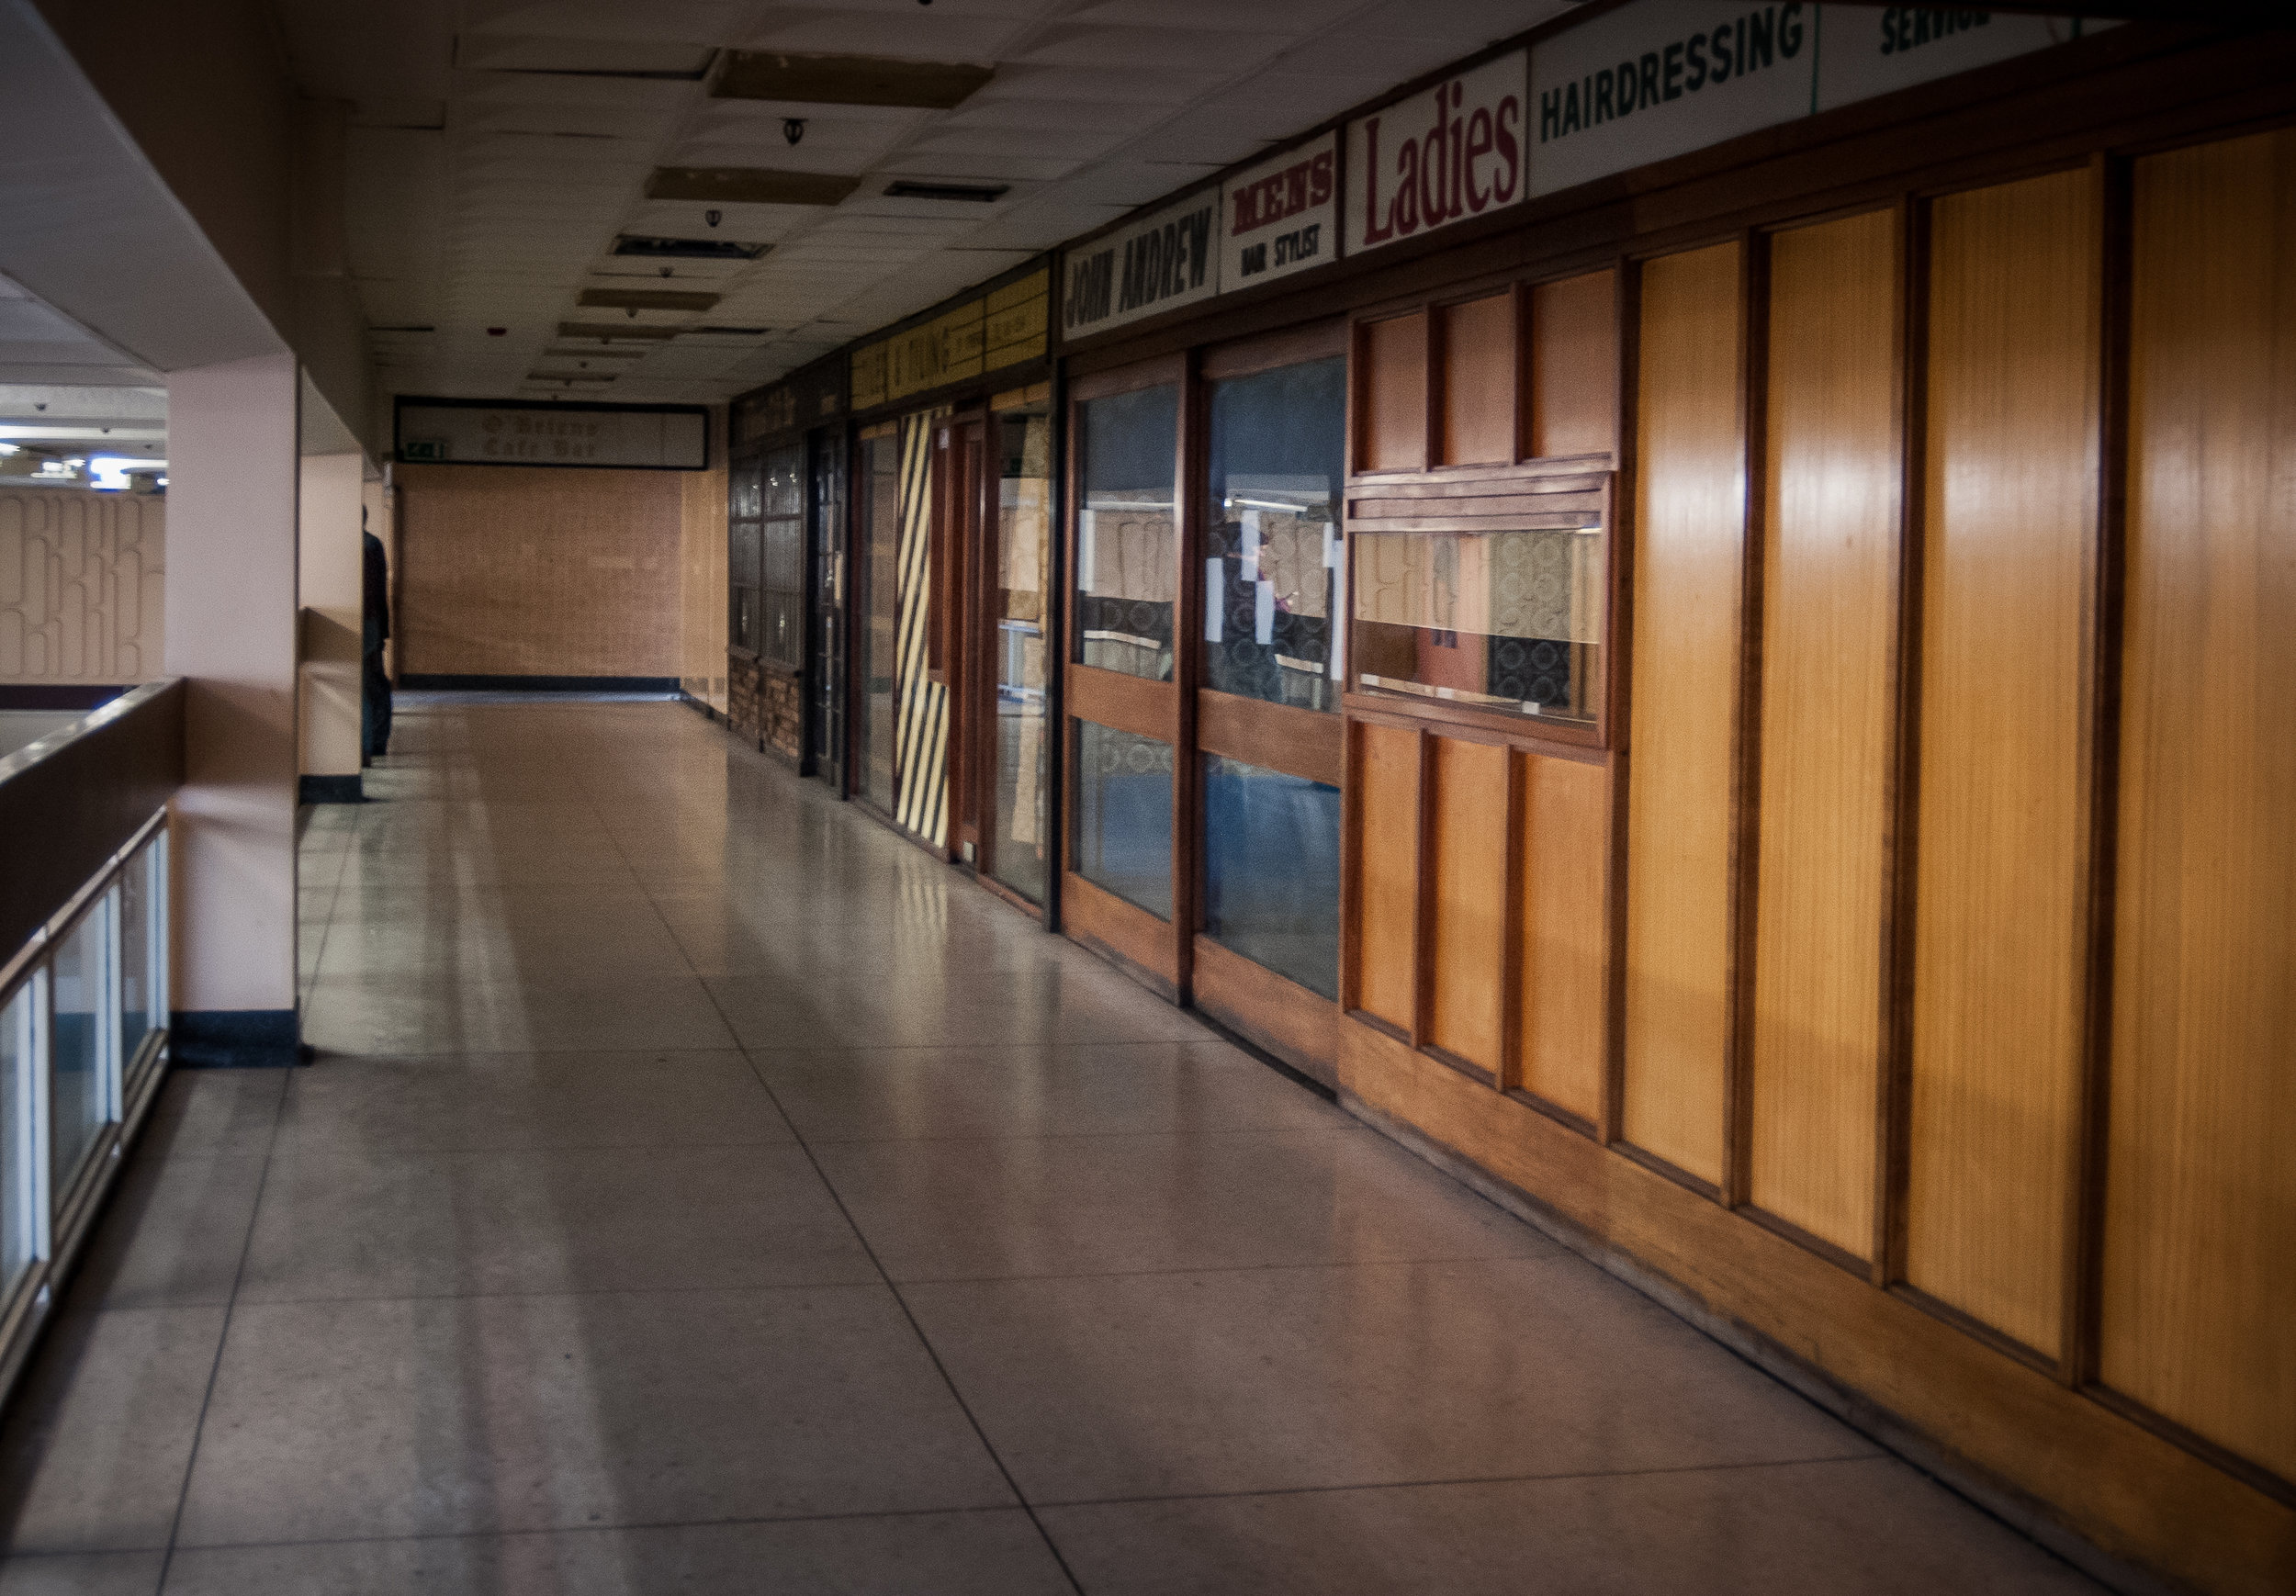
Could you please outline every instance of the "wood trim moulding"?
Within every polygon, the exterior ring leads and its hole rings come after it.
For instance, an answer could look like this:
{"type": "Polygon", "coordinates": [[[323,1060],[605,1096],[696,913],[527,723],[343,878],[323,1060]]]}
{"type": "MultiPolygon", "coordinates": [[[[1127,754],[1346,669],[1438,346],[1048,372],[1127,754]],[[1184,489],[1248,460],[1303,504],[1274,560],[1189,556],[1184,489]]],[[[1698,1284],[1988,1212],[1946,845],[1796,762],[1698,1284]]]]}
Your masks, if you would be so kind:
{"type": "Polygon", "coordinates": [[[1068,698],[1064,712],[1073,719],[1089,721],[1107,727],[1176,744],[1179,731],[1177,690],[1174,683],[1070,663],[1065,669],[1068,698]]]}
{"type": "Polygon", "coordinates": [[[1633,1159],[1573,1132],[1527,1105],[1475,1084],[1354,1015],[1341,1021],[1340,1103],[1368,1122],[1459,1158],[1513,1194],[1570,1244],[1617,1255],[1728,1331],[1748,1333],[1773,1364],[1795,1369],[1834,1399],[1834,1411],[1870,1433],[1937,1447],[1968,1482],[2032,1520],[2069,1531],[2109,1557],[2144,1566],[2223,1596],[2267,1596],[2296,1586],[2296,1511],[2084,1391],[2076,1391],[1915,1305],[1633,1159]]]}
{"type": "Polygon", "coordinates": [[[1750,1200],[1753,1098],[1751,1075],[1761,784],[1761,687],[1765,542],[1767,534],[1768,444],[1767,415],[1770,262],[1767,233],[1750,230],[1740,237],[1739,397],[1744,490],[1740,611],[1740,657],[1735,721],[1728,895],[1729,931],[1724,1069],[1723,1201],[1733,1208],[1750,1200]]]}
{"type": "Polygon", "coordinates": [[[1334,317],[1205,348],[1201,359],[1201,376],[1204,381],[1221,381],[1317,360],[1345,357],[1349,352],[1349,330],[1345,319],[1334,317]]]}
{"type": "Polygon", "coordinates": [[[1343,783],[1344,728],[1341,714],[1199,689],[1196,745],[1202,751],[1336,787],[1343,783]]]}
{"type": "Polygon", "coordinates": [[[1339,1015],[1336,1004],[1199,933],[1194,938],[1192,981],[1194,1006],[1246,1040],[1327,1086],[1336,1086],[1339,1015]]]}
{"type": "Polygon", "coordinates": [[[1170,925],[1073,871],[1066,871],[1062,882],[1062,933],[1111,961],[1169,1002],[1179,1003],[1177,959],[1170,925]]]}
{"type": "Polygon", "coordinates": [[[1502,743],[1528,751],[1592,763],[1603,763],[1609,756],[1595,727],[1554,721],[1525,725],[1534,718],[1481,709],[1440,700],[1346,691],[1342,695],[1342,708],[1350,718],[1412,729],[1437,728],[1446,736],[1460,736],[1474,741],[1502,743]]]}
{"type": "Polygon", "coordinates": [[[1169,384],[1185,384],[1188,359],[1184,350],[1085,375],[1072,373],[1067,396],[1072,404],[1169,384]]]}

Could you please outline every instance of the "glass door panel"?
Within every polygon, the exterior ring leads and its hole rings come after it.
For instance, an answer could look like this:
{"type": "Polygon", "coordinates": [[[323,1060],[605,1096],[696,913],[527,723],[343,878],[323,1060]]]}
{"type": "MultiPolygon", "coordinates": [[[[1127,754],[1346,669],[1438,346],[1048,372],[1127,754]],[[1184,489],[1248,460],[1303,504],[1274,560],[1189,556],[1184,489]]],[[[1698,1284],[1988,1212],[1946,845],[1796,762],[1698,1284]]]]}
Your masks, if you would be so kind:
{"type": "Polygon", "coordinates": [[[1082,491],[1077,527],[1076,581],[1077,613],[1075,661],[1089,667],[1165,681],[1172,680],[1176,545],[1176,466],[1180,391],[1176,382],[1084,400],[1077,405],[1082,491]]]}
{"type": "Polygon", "coordinates": [[[1042,903],[1046,887],[1048,827],[1045,648],[1046,580],[1050,561],[1050,404],[1042,400],[996,414],[992,442],[998,459],[995,568],[991,584],[996,631],[993,641],[995,747],[994,801],[986,862],[994,878],[1031,902],[1042,903]]]}
{"type": "Polygon", "coordinates": [[[65,938],[51,967],[51,1210],[62,1202],[110,1117],[111,1027],[105,988],[110,905],[99,903],[65,938]]]}
{"type": "Polygon", "coordinates": [[[1207,385],[1202,702],[1199,733],[1202,849],[1199,923],[1203,937],[1330,1001],[1338,992],[1340,802],[1336,775],[1345,629],[1337,624],[1345,584],[1338,502],[1345,480],[1346,359],[1336,354],[1212,381],[1207,385]]]}

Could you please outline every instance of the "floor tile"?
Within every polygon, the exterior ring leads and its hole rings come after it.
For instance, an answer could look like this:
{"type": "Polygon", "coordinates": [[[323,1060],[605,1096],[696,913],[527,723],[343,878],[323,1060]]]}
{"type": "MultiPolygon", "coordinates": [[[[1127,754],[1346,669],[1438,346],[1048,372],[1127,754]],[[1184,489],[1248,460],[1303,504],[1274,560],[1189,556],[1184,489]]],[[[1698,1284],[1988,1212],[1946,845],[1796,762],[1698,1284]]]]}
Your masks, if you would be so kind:
{"type": "Polygon", "coordinates": [[[429,1152],[787,1143],[793,1135],[748,1060],[737,1051],[424,1055],[408,1059],[333,1057],[297,1074],[279,1129],[281,1146],[298,1148],[339,1144],[366,1149],[429,1152]]]}
{"type": "Polygon", "coordinates": [[[273,1158],[241,1287],[242,1301],[585,1290],[681,1289],[851,1283],[877,1279],[874,1268],[802,1149],[791,1145],[405,1152],[332,1143],[283,1149],[273,1158]]]}
{"type": "Polygon", "coordinates": [[[159,1586],[164,1554],[159,1551],[50,1555],[0,1559],[0,1596],[153,1596],[159,1586]]]}
{"type": "Polygon", "coordinates": [[[1525,1226],[1364,1129],[1325,1129],[1187,1136],[1110,1136],[822,1144],[815,1152],[823,1171],[890,1277],[904,1280],[1258,1267],[1367,1261],[1556,1255],[1558,1250],[1525,1226]]]}
{"type": "Polygon", "coordinates": [[[411,983],[446,974],[502,979],[689,973],[690,966],[682,949],[650,906],[633,903],[615,915],[532,920],[513,926],[495,923],[481,911],[464,917],[344,918],[329,927],[322,969],[329,975],[386,976],[411,983]]]}
{"type": "Polygon", "coordinates": [[[1354,1123],[1339,1111],[1224,1042],[1060,1047],[920,1048],[832,1051],[760,1049],[756,1065],[791,1120],[810,1141],[1308,1129],[1354,1123]]]}
{"type": "Polygon", "coordinates": [[[226,1315],[219,1306],[64,1314],[52,1322],[0,1430],[0,1550],[10,1554],[155,1549],[164,1547],[179,1500],[226,1315]]]}
{"type": "Polygon", "coordinates": [[[183,1551],[169,1569],[168,1596],[398,1596],[411,1590],[430,1596],[729,1596],[763,1590],[783,1596],[1063,1596],[1074,1590],[1028,1515],[1016,1509],[878,1517],[183,1551]]]}
{"type": "Polygon", "coordinates": [[[929,979],[920,972],[904,972],[902,980],[875,975],[808,982],[713,977],[705,983],[745,1049],[762,1049],[1209,1040],[1212,1034],[1194,1017],[1160,1000],[1112,971],[1048,970],[978,972],[929,979]]]}
{"type": "Polygon", "coordinates": [[[137,1309],[228,1303],[231,1299],[266,1168],[264,1155],[153,1156],[155,1151],[139,1147],[113,1195],[68,1288],[74,1309],[137,1309]]]}
{"type": "Polygon", "coordinates": [[[392,976],[321,975],[314,986],[304,1038],[321,1051],[363,1054],[387,1054],[727,1048],[735,1043],[710,994],[693,977],[664,974],[577,981],[567,976],[528,981],[447,975],[418,985],[392,976]]]}
{"type": "Polygon", "coordinates": [[[947,1510],[1008,1505],[1009,1491],[888,1292],[882,1286],[783,1291],[650,1293],[242,1306],[236,1311],[186,1503],[180,1545],[187,1545],[947,1510]]]}
{"type": "Polygon", "coordinates": [[[2102,1588],[1894,1459],[1507,1482],[1453,1484],[1042,1509],[1045,1525],[1086,1590],[1099,1596],[1573,1596],[1588,1591],[1615,1596],[1829,1596],[1841,1591],[1865,1596],[2089,1596],[2102,1588]]]}
{"type": "Polygon", "coordinates": [[[137,1158],[210,1155],[260,1155],[268,1149],[292,1069],[176,1069],[167,1077],[137,1140],[137,1158]]]}
{"type": "Polygon", "coordinates": [[[915,1284],[902,1292],[967,1404],[1030,1500],[1046,1502],[1783,1461],[1866,1455],[1870,1444],[1631,1290],[1567,1254],[1547,1259],[915,1284]]]}

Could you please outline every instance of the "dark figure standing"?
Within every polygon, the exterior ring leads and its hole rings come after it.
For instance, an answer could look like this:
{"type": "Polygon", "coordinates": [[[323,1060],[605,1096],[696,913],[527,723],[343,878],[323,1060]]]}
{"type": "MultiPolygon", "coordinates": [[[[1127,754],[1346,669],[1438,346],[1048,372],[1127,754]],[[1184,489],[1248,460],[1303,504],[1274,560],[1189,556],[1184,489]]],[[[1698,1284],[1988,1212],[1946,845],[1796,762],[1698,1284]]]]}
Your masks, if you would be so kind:
{"type": "Polygon", "coordinates": [[[366,531],[363,511],[363,620],[362,742],[363,764],[387,754],[392,714],[390,682],[383,666],[383,647],[389,635],[388,595],[388,563],[383,543],[370,531],[366,531]]]}

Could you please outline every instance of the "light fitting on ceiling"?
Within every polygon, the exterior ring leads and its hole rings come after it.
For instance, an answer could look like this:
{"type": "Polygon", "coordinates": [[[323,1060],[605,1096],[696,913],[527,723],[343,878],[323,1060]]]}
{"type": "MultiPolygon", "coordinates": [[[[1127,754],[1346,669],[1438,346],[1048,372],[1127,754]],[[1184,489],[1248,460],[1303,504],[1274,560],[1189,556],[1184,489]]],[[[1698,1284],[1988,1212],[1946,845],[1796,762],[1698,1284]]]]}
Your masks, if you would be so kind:
{"type": "Polygon", "coordinates": [[[786,141],[793,147],[801,141],[806,127],[806,118],[790,118],[783,120],[782,129],[786,141]]]}
{"type": "Polygon", "coordinates": [[[994,78],[996,67],[980,63],[928,62],[852,55],[816,55],[726,50],[709,91],[712,97],[819,104],[940,109],[954,108],[994,78]]]}
{"type": "Polygon", "coordinates": [[[626,309],[634,313],[639,309],[692,312],[704,311],[717,305],[720,297],[716,294],[687,290],[669,290],[593,287],[581,290],[578,303],[586,308],[626,309]]]}
{"type": "Polygon", "coordinates": [[[834,206],[844,200],[859,185],[859,177],[742,167],[702,168],[662,167],[653,170],[644,190],[648,199],[708,203],[834,206]]]}
{"type": "Polygon", "coordinates": [[[618,236],[612,253],[614,256],[658,260],[697,259],[729,261],[756,259],[767,252],[768,245],[726,240],[706,240],[626,234],[618,236]]]}
{"type": "Polygon", "coordinates": [[[889,184],[883,192],[885,197],[992,203],[1003,197],[1010,190],[1007,185],[976,185],[906,180],[897,180],[889,184]]]}

